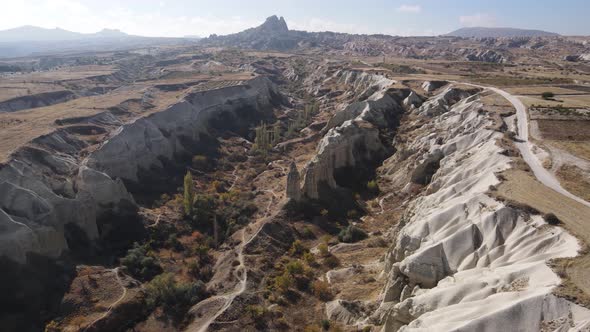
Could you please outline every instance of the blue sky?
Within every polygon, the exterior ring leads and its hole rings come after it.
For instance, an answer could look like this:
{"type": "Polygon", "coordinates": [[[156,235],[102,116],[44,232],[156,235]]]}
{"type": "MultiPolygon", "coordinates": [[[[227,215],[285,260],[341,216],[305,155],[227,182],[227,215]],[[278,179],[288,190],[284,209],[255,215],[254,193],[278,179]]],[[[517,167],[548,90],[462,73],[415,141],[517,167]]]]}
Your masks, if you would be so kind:
{"type": "Polygon", "coordinates": [[[261,23],[266,17],[275,14],[284,16],[291,29],[315,31],[336,31],[356,33],[383,33],[397,35],[431,35],[442,34],[464,26],[502,26],[539,29],[571,35],[590,35],[590,0],[564,0],[560,1],[538,0],[417,0],[413,1],[381,0],[242,0],[24,0],[2,0],[2,10],[0,14],[0,30],[23,25],[34,25],[50,28],[57,27],[80,32],[94,32],[104,28],[116,28],[132,34],[155,36],[170,36],[224,34],[236,32],[261,23]]]}

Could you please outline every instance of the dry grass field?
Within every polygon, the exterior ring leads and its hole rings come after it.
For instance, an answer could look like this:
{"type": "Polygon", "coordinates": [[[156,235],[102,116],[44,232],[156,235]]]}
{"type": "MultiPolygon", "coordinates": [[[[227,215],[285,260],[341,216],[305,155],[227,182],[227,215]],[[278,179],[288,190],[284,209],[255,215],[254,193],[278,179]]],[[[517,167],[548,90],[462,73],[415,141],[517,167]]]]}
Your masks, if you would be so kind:
{"type": "MultiPolygon", "coordinates": [[[[509,201],[517,202],[521,205],[528,206],[542,213],[554,213],[559,219],[567,230],[580,239],[583,247],[590,242],[590,208],[558,193],[538,182],[530,173],[518,170],[510,170],[502,173],[506,180],[497,187],[497,196],[509,201]]],[[[562,278],[566,280],[560,292],[564,294],[578,294],[580,301],[590,304],[590,283],[585,266],[590,262],[588,254],[571,259],[574,263],[569,265],[562,278]]]]}

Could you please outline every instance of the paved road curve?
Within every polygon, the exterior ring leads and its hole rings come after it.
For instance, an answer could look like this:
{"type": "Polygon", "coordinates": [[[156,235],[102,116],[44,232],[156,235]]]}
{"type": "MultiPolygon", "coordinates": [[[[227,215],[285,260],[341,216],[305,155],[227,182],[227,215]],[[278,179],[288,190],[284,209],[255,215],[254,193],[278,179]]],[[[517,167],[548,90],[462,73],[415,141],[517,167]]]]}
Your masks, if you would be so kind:
{"type": "Polygon", "coordinates": [[[528,118],[525,105],[516,97],[505,91],[495,88],[488,87],[488,89],[497,93],[509,101],[515,108],[518,121],[518,137],[519,141],[516,142],[516,145],[520,151],[523,158],[532,170],[535,176],[541,183],[563,195],[568,197],[590,207],[590,203],[564,189],[552,173],[543,167],[539,159],[533,154],[532,149],[533,146],[529,140],[528,133],[528,118]]]}

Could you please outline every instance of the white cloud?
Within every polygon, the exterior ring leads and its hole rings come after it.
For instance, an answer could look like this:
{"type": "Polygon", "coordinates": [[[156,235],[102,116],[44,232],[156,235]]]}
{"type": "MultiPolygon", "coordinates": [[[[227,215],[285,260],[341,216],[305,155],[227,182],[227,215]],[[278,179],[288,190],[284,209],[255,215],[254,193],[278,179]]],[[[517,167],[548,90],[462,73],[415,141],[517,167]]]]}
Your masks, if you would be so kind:
{"type": "Polygon", "coordinates": [[[399,12],[408,13],[420,13],[422,9],[421,6],[417,5],[410,5],[404,4],[397,8],[398,13],[399,12]]]}
{"type": "Polygon", "coordinates": [[[462,26],[471,27],[492,27],[496,26],[496,19],[493,15],[482,13],[476,13],[478,14],[464,16],[460,16],[459,20],[462,26]]]}
{"type": "MultiPolygon", "coordinates": [[[[264,22],[264,18],[254,19],[241,16],[228,16],[220,17],[204,13],[194,14],[167,14],[158,7],[162,3],[171,3],[167,0],[153,0],[153,10],[148,6],[145,11],[137,11],[115,0],[101,0],[109,4],[102,10],[97,10],[87,2],[76,0],[27,0],[25,1],[8,1],[0,14],[0,30],[12,28],[24,25],[32,25],[48,28],[59,27],[68,30],[86,33],[96,32],[104,28],[118,29],[132,35],[175,37],[190,35],[208,36],[213,33],[223,35],[237,32],[259,25],[264,22]],[[2,13],[11,13],[3,16],[2,13]]],[[[377,27],[358,23],[340,22],[324,18],[313,17],[286,21],[291,29],[311,31],[330,31],[363,34],[381,33],[395,35],[429,35],[436,34],[431,31],[419,28],[413,29],[406,27],[385,26],[377,27]]]]}
{"type": "MultiPolygon", "coordinates": [[[[213,33],[220,34],[227,34],[237,32],[264,22],[240,17],[227,17],[222,18],[210,15],[191,16],[187,15],[163,15],[157,6],[154,11],[138,13],[120,5],[109,6],[106,10],[98,12],[85,5],[82,1],[70,0],[31,0],[25,3],[18,1],[10,1],[1,11],[12,15],[0,15],[0,30],[12,28],[24,25],[32,25],[47,28],[59,27],[68,30],[86,33],[97,32],[104,28],[119,29],[129,34],[149,36],[175,37],[189,35],[207,36],[213,33]]],[[[155,3],[160,6],[160,1],[155,3]]]]}

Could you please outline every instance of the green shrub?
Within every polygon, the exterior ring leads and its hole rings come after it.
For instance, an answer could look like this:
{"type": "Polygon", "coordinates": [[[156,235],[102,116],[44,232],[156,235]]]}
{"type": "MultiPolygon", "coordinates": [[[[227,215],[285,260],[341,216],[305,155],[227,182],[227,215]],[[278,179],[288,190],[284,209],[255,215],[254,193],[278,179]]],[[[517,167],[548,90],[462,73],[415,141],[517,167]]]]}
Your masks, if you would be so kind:
{"type": "Polygon", "coordinates": [[[303,244],[300,240],[295,240],[292,245],[289,252],[290,255],[296,257],[301,257],[304,253],[308,251],[308,250],[303,244]]]}
{"type": "Polygon", "coordinates": [[[544,215],[544,220],[550,225],[559,225],[561,222],[559,218],[554,214],[553,213],[549,213],[544,215]]]}
{"type": "Polygon", "coordinates": [[[226,187],[225,183],[217,180],[214,180],[211,185],[215,192],[220,193],[225,193],[226,191],[226,187]]]}
{"type": "Polygon", "coordinates": [[[353,225],[349,225],[348,227],[344,229],[339,233],[338,238],[340,242],[351,243],[357,242],[367,238],[367,233],[365,232],[361,229],[353,225]]]}
{"type": "Polygon", "coordinates": [[[165,242],[166,247],[178,252],[178,251],[182,251],[184,248],[182,244],[178,239],[178,235],[175,233],[171,234],[170,234],[165,242]]]}
{"type": "Polygon", "coordinates": [[[303,260],[310,266],[314,266],[317,264],[316,261],[314,254],[313,254],[310,252],[305,252],[303,256],[303,260]]]}
{"type": "Polygon", "coordinates": [[[324,319],[323,321],[322,319],[320,326],[321,324],[321,326],[324,331],[328,331],[329,330],[331,325],[329,320],[324,319]]]}
{"type": "Polygon", "coordinates": [[[211,265],[206,262],[201,261],[197,258],[188,264],[188,271],[190,275],[199,280],[206,282],[210,280],[213,275],[213,271],[211,265]]]}
{"type": "Polygon", "coordinates": [[[296,275],[303,274],[304,270],[304,267],[300,260],[294,260],[286,264],[285,269],[286,272],[292,275],[296,275]]]}
{"type": "Polygon", "coordinates": [[[272,314],[265,307],[258,305],[248,305],[245,310],[246,310],[246,313],[250,316],[254,323],[257,329],[260,330],[264,329],[266,327],[267,317],[272,314]]]}
{"type": "Polygon", "coordinates": [[[555,95],[554,94],[553,92],[543,92],[541,96],[542,96],[543,99],[548,100],[553,99],[555,95]]]}
{"type": "Polygon", "coordinates": [[[339,266],[340,264],[340,262],[337,257],[331,254],[323,259],[325,260],[323,261],[326,266],[330,268],[335,268],[339,266]]]}
{"type": "Polygon", "coordinates": [[[215,198],[211,195],[206,195],[203,194],[194,196],[192,207],[191,209],[192,213],[192,219],[193,227],[197,228],[204,226],[209,226],[215,212],[216,203],[215,198]]]}
{"type": "Polygon", "coordinates": [[[330,255],[329,248],[327,243],[323,242],[318,247],[319,252],[320,256],[325,257],[329,256],[330,255]]]}
{"type": "Polygon", "coordinates": [[[154,308],[161,305],[166,313],[177,315],[182,315],[192,305],[204,298],[206,294],[204,283],[200,282],[190,283],[177,283],[171,273],[166,273],[157,276],[146,285],[146,302],[149,307],[154,308]]]}
{"type": "Polygon", "coordinates": [[[302,231],[301,234],[301,236],[305,239],[314,239],[315,237],[315,235],[312,230],[309,226],[305,226],[302,231]]]}
{"type": "Polygon", "coordinates": [[[325,302],[332,300],[333,296],[329,283],[325,281],[317,280],[312,283],[312,290],[313,294],[321,300],[325,302]]]}
{"type": "Polygon", "coordinates": [[[135,243],[133,248],[129,249],[126,256],[121,259],[121,264],[126,267],[130,274],[134,277],[141,280],[149,280],[162,271],[161,267],[155,257],[149,251],[149,246],[146,244],[141,246],[135,243]]]}
{"type": "Polygon", "coordinates": [[[283,273],[285,274],[275,277],[274,283],[275,289],[284,294],[288,292],[289,288],[293,285],[294,281],[292,275],[288,273],[283,273]]]}
{"type": "Polygon", "coordinates": [[[374,180],[372,180],[367,183],[367,190],[372,193],[375,194],[376,194],[379,192],[379,188],[377,182],[374,180]]]}
{"type": "Polygon", "coordinates": [[[192,216],[193,212],[193,204],[195,195],[193,178],[191,173],[187,171],[187,172],[184,178],[183,185],[184,188],[183,201],[184,212],[185,216],[192,216]]]}

